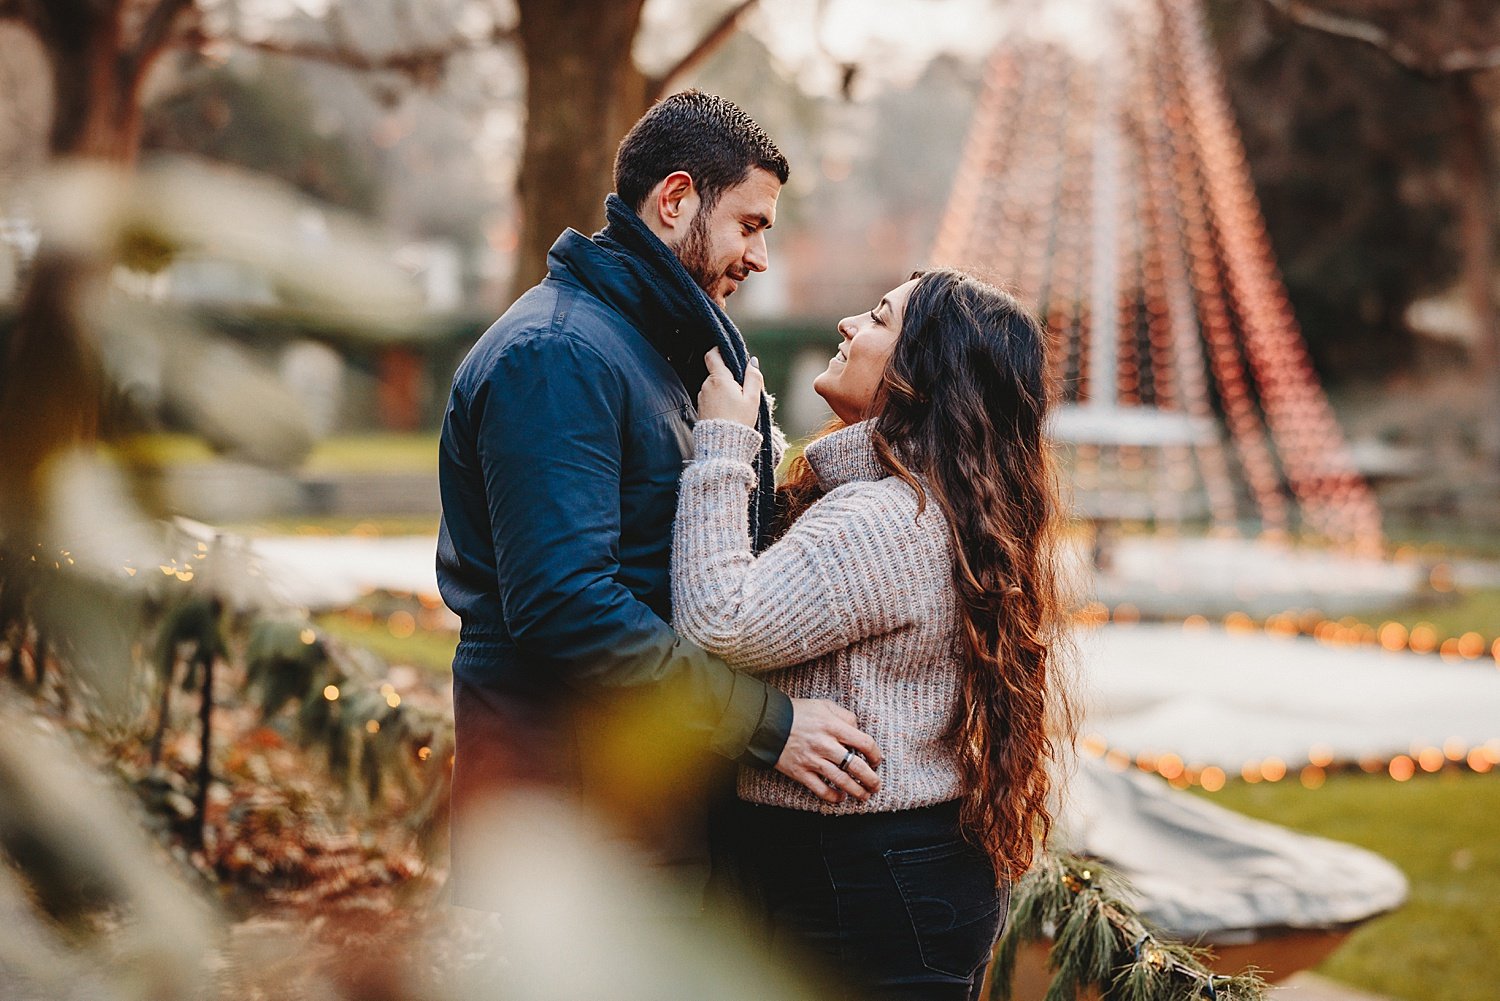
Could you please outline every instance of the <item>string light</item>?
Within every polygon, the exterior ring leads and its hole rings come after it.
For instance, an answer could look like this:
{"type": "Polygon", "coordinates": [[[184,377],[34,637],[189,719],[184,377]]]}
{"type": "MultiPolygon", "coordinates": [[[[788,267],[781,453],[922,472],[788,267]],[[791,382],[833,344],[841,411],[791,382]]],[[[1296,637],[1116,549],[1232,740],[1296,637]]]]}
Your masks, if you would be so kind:
{"type": "Polygon", "coordinates": [[[1237,534],[1242,521],[1254,521],[1265,538],[1290,539],[1294,533],[1368,553],[1382,548],[1379,513],[1321,390],[1280,279],[1218,68],[1213,61],[1199,0],[1162,0],[1114,12],[1116,45],[1092,60],[1082,60],[1058,42],[1013,35],[993,56],[932,255],[934,262],[989,271],[1033,302],[1059,341],[1050,361],[1065,403],[1105,410],[1181,416],[1183,428],[1205,428],[1221,414],[1229,448],[1214,434],[1165,435],[1160,443],[1074,440],[1070,449],[1078,498],[1096,497],[1107,517],[1136,516],[1124,498],[1146,495],[1157,525],[1182,523],[1200,515],[1190,498],[1200,491],[1215,535],[1237,534]]]}
{"type": "MultiPolygon", "coordinates": [[[[1412,754],[1399,753],[1387,759],[1367,756],[1355,761],[1340,761],[1322,744],[1309,748],[1306,761],[1291,764],[1275,757],[1248,760],[1239,767],[1238,776],[1247,784],[1283,782],[1294,771],[1301,785],[1310,790],[1321,788],[1331,773],[1359,771],[1370,774],[1382,773],[1399,782],[1409,781],[1419,773],[1433,774],[1453,770],[1465,770],[1480,774],[1490,772],[1500,765],[1500,738],[1472,747],[1451,739],[1442,749],[1431,747],[1414,748],[1412,754]]],[[[1080,740],[1077,748],[1085,756],[1101,759],[1112,771],[1123,772],[1134,768],[1145,773],[1159,775],[1176,789],[1198,787],[1211,794],[1225,788],[1228,776],[1224,769],[1216,765],[1201,766],[1184,763],[1180,756],[1169,753],[1158,755],[1148,751],[1133,756],[1121,748],[1111,747],[1101,734],[1090,734],[1080,740]]]]}
{"type": "MultiPolygon", "coordinates": [[[[1220,620],[1225,631],[1236,636],[1260,632],[1280,638],[1307,636],[1324,645],[1343,647],[1377,647],[1392,653],[1408,652],[1420,655],[1439,654],[1446,648],[1450,662],[1500,668],[1500,635],[1491,640],[1476,631],[1466,631],[1455,636],[1441,637],[1432,622],[1419,621],[1409,628],[1398,622],[1368,623],[1349,616],[1337,620],[1326,618],[1318,610],[1287,611],[1259,620],[1242,611],[1231,611],[1220,620]]],[[[1081,628],[1097,627],[1110,621],[1133,625],[1144,619],[1137,605],[1125,601],[1113,608],[1096,601],[1087,604],[1073,614],[1073,622],[1081,628]]],[[[1211,622],[1201,614],[1193,613],[1179,620],[1184,631],[1202,631],[1210,628],[1211,622]]],[[[1153,621],[1173,621],[1164,616],[1153,621]]]]}

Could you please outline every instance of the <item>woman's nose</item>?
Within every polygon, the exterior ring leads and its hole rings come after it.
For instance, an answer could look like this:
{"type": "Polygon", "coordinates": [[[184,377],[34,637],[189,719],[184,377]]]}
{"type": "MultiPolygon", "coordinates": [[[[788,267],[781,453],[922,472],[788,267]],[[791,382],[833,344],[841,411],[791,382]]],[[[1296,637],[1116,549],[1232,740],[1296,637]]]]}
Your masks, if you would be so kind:
{"type": "Polygon", "coordinates": [[[854,335],[854,317],[850,316],[844,318],[838,322],[837,329],[841,336],[846,340],[851,339],[854,335]]]}

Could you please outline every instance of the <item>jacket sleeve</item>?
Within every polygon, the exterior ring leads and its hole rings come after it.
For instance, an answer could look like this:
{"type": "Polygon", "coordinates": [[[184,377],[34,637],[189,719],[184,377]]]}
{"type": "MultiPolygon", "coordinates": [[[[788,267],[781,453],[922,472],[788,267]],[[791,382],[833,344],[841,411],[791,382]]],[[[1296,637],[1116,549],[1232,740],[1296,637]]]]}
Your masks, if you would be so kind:
{"type": "Polygon", "coordinates": [[[914,505],[910,511],[893,509],[884,492],[873,492],[868,485],[848,485],[827,495],[800,517],[782,538],[757,557],[751,551],[745,499],[754,482],[753,458],[760,439],[754,429],[723,420],[705,420],[694,427],[696,457],[683,476],[675,522],[672,573],[674,624],[680,632],[741,670],[755,672],[791,666],[908,625],[920,614],[921,599],[894,569],[909,566],[914,554],[914,505]]]}
{"type": "Polygon", "coordinates": [[[500,596],[509,633],[519,652],[543,669],[556,669],[574,687],[594,691],[658,686],[652,692],[721,755],[764,767],[774,766],[790,729],[791,705],[785,694],[742,674],[679,636],[619,580],[620,501],[623,439],[624,388],[616,371],[588,343],[554,334],[521,339],[503,350],[471,407],[474,434],[488,502],[500,596]]]}

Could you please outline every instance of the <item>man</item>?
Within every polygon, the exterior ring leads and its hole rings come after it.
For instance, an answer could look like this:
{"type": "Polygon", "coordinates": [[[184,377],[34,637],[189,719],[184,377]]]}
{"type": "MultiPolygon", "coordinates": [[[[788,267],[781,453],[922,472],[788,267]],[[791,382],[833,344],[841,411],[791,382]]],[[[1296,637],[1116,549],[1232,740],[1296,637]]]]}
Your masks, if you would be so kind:
{"type": "MultiPolygon", "coordinates": [[[[730,101],[692,90],[665,98],[646,113],[619,145],[607,227],[592,239],[570,229],[552,247],[547,278],[523,295],[478,341],[456,374],[442,435],[440,473],[443,510],[437,570],[443,598],[464,622],[455,662],[454,893],[461,903],[467,892],[463,827],[466,807],[488,789],[532,781],[577,785],[591,775],[633,775],[616,757],[645,753],[640,744],[613,740],[607,718],[650,719],[728,759],[780,770],[829,800],[870,795],[879,785],[867,772],[864,786],[845,771],[852,749],[878,765],[879,751],[846,710],[819,700],[793,700],[755,677],[740,675],[671,631],[668,567],[678,476],[691,451],[694,396],[706,374],[704,354],[716,346],[743,379],[745,344],[721,307],[747,277],[768,267],[765,232],[772,226],[788,163],[765,132],[730,101]]],[[[747,516],[759,535],[769,529],[775,455],[769,408],[762,406],[761,486],[747,516]]],[[[604,779],[598,794],[628,801],[634,791],[604,779]]]]}

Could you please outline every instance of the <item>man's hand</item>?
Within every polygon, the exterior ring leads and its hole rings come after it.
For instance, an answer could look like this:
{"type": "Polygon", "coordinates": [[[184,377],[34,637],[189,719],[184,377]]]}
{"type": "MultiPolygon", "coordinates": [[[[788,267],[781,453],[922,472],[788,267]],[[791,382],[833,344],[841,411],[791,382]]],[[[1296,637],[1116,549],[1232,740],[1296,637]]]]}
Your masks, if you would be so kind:
{"type": "Polygon", "coordinates": [[[802,784],[820,798],[829,803],[841,803],[848,794],[864,802],[880,788],[880,780],[875,771],[883,758],[873,739],[857,728],[855,714],[828,700],[792,699],[793,713],[792,727],[784,748],[775,766],[778,771],[802,784]],[[846,770],[839,769],[847,757],[846,770]]]}

